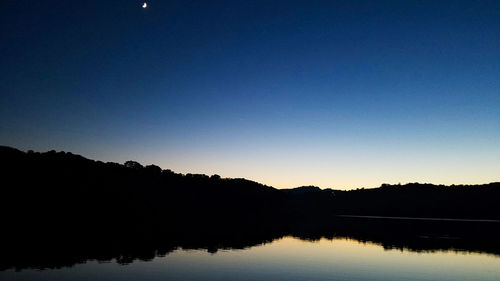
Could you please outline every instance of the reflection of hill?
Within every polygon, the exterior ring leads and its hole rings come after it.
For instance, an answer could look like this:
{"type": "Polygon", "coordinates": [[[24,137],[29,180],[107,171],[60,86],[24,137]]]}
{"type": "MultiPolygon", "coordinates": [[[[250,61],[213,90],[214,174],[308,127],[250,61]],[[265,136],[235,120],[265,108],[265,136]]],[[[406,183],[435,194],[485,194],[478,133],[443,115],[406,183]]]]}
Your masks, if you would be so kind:
{"type": "Polygon", "coordinates": [[[66,237],[64,241],[41,241],[37,239],[15,245],[6,243],[0,253],[0,270],[14,268],[18,270],[30,268],[42,269],[66,267],[91,260],[106,261],[115,260],[119,263],[126,264],[139,260],[151,260],[159,256],[167,255],[178,248],[189,249],[205,249],[210,252],[214,253],[221,249],[242,249],[271,242],[276,239],[289,235],[302,239],[312,241],[324,238],[331,239],[346,238],[380,245],[387,249],[394,249],[417,252],[454,251],[460,251],[492,254],[500,256],[500,242],[497,237],[500,233],[500,225],[496,223],[449,222],[445,223],[432,221],[413,223],[403,221],[371,220],[344,218],[338,218],[327,225],[296,224],[288,231],[265,232],[258,229],[249,230],[245,233],[229,234],[216,229],[203,233],[181,233],[177,236],[138,238],[129,237],[127,241],[123,241],[120,237],[113,237],[101,232],[101,237],[90,238],[82,236],[66,237]]]}
{"type": "Polygon", "coordinates": [[[500,233],[500,223],[445,221],[426,221],[373,219],[357,218],[336,218],[328,226],[318,225],[299,226],[292,230],[291,235],[308,240],[315,240],[321,238],[349,238],[364,242],[371,242],[382,246],[387,249],[396,249],[420,252],[449,251],[447,250],[486,253],[500,255],[500,242],[497,237],[500,233]]]}
{"type": "Polygon", "coordinates": [[[486,218],[500,218],[500,207],[496,204],[500,189],[498,183],[480,186],[462,186],[448,187],[414,184],[350,191],[321,190],[315,187],[281,190],[243,179],[223,179],[216,175],[212,176],[190,174],[182,175],[153,165],[144,167],[137,162],[129,161],[124,165],[95,161],[65,152],[25,153],[8,147],[0,147],[2,181],[0,210],[2,222],[0,268],[48,267],[69,265],[90,259],[105,260],[116,258],[122,263],[137,259],[149,259],[178,247],[203,248],[213,251],[222,247],[241,248],[260,244],[288,234],[309,239],[338,236],[377,242],[389,247],[407,248],[413,250],[462,248],[466,250],[498,253],[498,245],[489,235],[498,232],[494,223],[468,223],[467,227],[459,223],[391,222],[369,219],[339,218],[335,214],[385,215],[400,216],[486,218]],[[458,236],[462,239],[450,239],[458,236]]]}

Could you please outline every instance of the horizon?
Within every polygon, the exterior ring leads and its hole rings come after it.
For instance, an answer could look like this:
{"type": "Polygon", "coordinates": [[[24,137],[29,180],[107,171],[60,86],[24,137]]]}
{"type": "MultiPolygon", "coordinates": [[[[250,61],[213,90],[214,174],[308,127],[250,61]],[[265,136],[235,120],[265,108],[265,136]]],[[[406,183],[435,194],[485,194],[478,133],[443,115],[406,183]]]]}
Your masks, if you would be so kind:
{"type": "MultiPolygon", "coordinates": [[[[351,188],[347,187],[334,187],[328,186],[328,187],[312,185],[305,185],[286,187],[279,187],[260,182],[252,179],[244,178],[225,177],[225,176],[216,173],[214,174],[198,173],[189,172],[181,172],[167,168],[162,167],[152,163],[144,164],[146,163],[141,163],[133,159],[130,159],[126,161],[134,161],[144,166],[152,165],[160,167],[163,170],[169,170],[175,173],[184,175],[189,174],[194,174],[192,175],[200,174],[208,176],[217,175],[224,179],[242,179],[251,181],[256,182],[260,184],[278,189],[291,189],[303,187],[317,187],[323,190],[328,189],[346,191],[360,189],[372,189],[379,188],[387,184],[392,186],[401,185],[403,186],[409,184],[420,184],[424,185],[428,184],[432,185],[441,186],[441,185],[448,186],[457,185],[455,186],[466,185],[483,185],[499,183],[500,181],[495,181],[484,183],[473,183],[467,184],[461,183],[443,184],[439,183],[421,182],[389,183],[385,182],[380,184],[376,186],[367,186],[351,188]]],[[[125,161],[120,163],[120,162],[107,161],[99,159],[95,159],[89,158],[84,155],[74,153],[70,151],[65,151],[52,149],[47,151],[36,151],[30,150],[36,153],[46,153],[51,151],[66,153],[70,153],[77,156],[81,156],[89,160],[95,161],[99,161],[105,163],[117,163],[123,165],[125,161]]],[[[29,150],[23,150],[13,147],[6,146],[6,147],[16,149],[28,154],[29,150]]]]}
{"type": "Polygon", "coordinates": [[[214,174],[229,178],[244,178],[281,189],[308,185],[345,190],[379,186],[385,183],[479,184],[499,181],[500,161],[500,51],[500,1],[465,2],[401,1],[256,1],[251,3],[236,1],[205,2],[180,0],[164,1],[137,1],[64,1],[38,2],[19,0],[0,3],[0,51],[5,55],[0,68],[0,144],[26,151],[68,151],[94,160],[122,163],[131,159],[145,165],[153,164],[179,173],[214,174]]]}

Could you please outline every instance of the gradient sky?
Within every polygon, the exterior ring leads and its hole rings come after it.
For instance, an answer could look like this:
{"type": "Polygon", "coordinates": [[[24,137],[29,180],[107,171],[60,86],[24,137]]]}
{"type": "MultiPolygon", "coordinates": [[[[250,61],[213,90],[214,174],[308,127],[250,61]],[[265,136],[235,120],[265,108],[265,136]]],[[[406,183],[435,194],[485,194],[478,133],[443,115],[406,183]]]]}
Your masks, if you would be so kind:
{"type": "Polygon", "coordinates": [[[309,184],[342,189],[378,186],[382,183],[430,182],[439,184],[484,183],[500,180],[500,1],[201,1],[148,1],[148,8],[141,9],[142,1],[49,1],[4,0],[0,4],[0,144],[27,150],[47,151],[51,149],[69,151],[103,161],[123,162],[131,159],[184,173],[218,174],[224,177],[243,177],[280,188],[309,184]]]}

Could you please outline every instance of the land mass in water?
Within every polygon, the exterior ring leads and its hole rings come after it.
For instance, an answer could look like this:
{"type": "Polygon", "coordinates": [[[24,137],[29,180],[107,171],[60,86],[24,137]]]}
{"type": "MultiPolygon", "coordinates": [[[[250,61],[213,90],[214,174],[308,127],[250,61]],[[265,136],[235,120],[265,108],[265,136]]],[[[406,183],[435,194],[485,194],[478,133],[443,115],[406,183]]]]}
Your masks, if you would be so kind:
{"type": "Polygon", "coordinates": [[[213,251],[226,247],[244,247],[261,243],[286,235],[291,235],[307,239],[338,236],[372,241],[390,246],[419,250],[449,248],[500,253],[497,239],[500,216],[500,183],[477,185],[455,185],[449,186],[413,183],[402,185],[383,185],[377,188],[344,191],[308,186],[291,189],[278,189],[245,179],[222,178],[217,175],[181,174],[152,165],[144,166],[134,160],[121,164],[91,160],[68,152],[24,152],[10,147],[0,146],[2,180],[0,209],[3,223],[1,245],[0,268],[39,268],[69,265],[89,259],[107,260],[115,258],[125,261],[141,257],[141,252],[147,258],[178,247],[202,247],[213,251]],[[405,221],[386,220],[382,217],[396,217],[405,221]],[[407,220],[407,218],[433,218],[433,220],[407,220]],[[443,246],[442,237],[451,238],[443,246]],[[433,242],[435,238],[441,239],[439,245],[433,242]]]}

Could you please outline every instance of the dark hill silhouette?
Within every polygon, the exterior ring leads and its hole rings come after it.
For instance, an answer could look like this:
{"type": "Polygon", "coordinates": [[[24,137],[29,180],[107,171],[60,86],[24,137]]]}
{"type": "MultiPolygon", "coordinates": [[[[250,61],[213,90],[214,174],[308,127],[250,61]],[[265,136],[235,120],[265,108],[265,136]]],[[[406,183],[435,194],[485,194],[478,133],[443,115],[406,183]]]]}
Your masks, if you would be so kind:
{"type": "Polygon", "coordinates": [[[347,191],[336,191],[335,210],[337,214],[393,216],[453,218],[470,219],[500,219],[500,206],[497,202],[500,198],[500,182],[481,185],[455,185],[449,186],[426,184],[413,183],[402,185],[383,185],[379,188],[371,189],[362,189],[347,191]]]}
{"type": "Polygon", "coordinates": [[[288,189],[281,189],[282,192],[293,194],[297,194],[312,193],[322,192],[321,188],[320,188],[316,186],[302,186],[300,187],[288,189]]]}
{"type": "MultiPolygon", "coordinates": [[[[330,233],[346,233],[345,236],[360,236],[379,241],[387,238],[387,233],[378,237],[372,230],[360,227],[371,223],[336,216],[347,215],[401,216],[481,219],[500,219],[500,208],[497,202],[500,197],[500,183],[470,186],[439,186],[428,184],[384,185],[380,188],[346,191],[305,187],[281,190],[244,179],[231,179],[199,174],[181,174],[152,165],[144,166],[134,160],[121,164],[91,160],[68,152],[23,152],[13,148],[0,146],[1,193],[0,211],[2,224],[0,268],[37,266],[46,267],[75,263],[87,259],[107,259],[119,257],[126,261],[128,253],[140,253],[144,249],[170,249],[174,247],[205,247],[212,250],[222,247],[244,247],[268,241],[286,235],[294,235],[310,239],[330,233]]],[[[459,235],[461,227],[454,227],[449,235],[459,235]]],[[[497,226],[488,225],[488,233],[496,233],[497,226]]],[[[397,227],[391,233],[402,233],[397,227]]],[[[488,247],[475,245],[473,249],[488,247]]],[[[486,228],[475,224],[478,230],[486,228]]]]}

